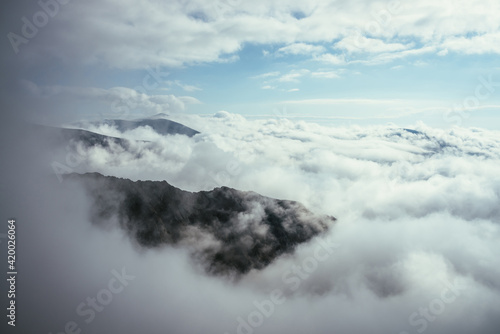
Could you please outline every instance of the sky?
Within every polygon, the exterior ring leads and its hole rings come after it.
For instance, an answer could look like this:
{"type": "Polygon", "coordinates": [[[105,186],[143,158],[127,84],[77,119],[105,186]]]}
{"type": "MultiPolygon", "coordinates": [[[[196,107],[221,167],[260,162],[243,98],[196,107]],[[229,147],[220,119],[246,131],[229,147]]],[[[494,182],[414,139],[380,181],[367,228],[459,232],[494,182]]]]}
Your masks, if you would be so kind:
{"type": "Polygon", "coordinates": [[[283,117],[336,125],[394,123],[407,126],[422,121],[432,126],[448,127],[456,125],[495,128],[500,101],[499,24],[499,3],[495,1],[345,1],[246,1],[242,0],[198,1],[146,1],[139,4],[132,1],[48,1],[13,1],[2,22],[5,96],[26,102],[24,109],[37,122],[45,123],[107,117],[136,118],[161,112],[211,115],[222,110],[252,118],[283,117]]]}

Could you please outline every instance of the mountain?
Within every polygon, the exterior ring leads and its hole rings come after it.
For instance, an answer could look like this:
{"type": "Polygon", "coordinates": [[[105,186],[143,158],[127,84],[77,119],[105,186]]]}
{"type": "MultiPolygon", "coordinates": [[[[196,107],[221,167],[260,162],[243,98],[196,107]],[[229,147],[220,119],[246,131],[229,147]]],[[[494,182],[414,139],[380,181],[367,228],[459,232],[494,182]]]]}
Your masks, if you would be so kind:
{"type": "Polygon", "coordinates": [[[262,269],[282,254],[291,253],[297,245],[307,242],[315,236],[328,230],[336,219],[330,216],[316,216],[298,202],[268,198],[253,192],[245,192],[225,187],[217,188],[211,191],[189,192],[173,187],[165,181],[135,181],[92,173],[86,174],[68,174],[67,179],[82,181],[92,201],[91,218],[94,224],[103,226],[117,220],[120,226],[127,231],[129,236],[140,245],[147,248],[160,247],[164,245],[180,245],[187,246],[195,260],[201,263],[209,274],[237,276],[248,272],[253,269],[262,269]]]}
{"type": "Polygon", "coordinates": [[[103,135],[89,131],[80,129],[62,128],[40,125],[32,125],[33,131],[37,133],[40,139],[47,140],[50,145],[54,148],[68,145],[70,143],[82,143],[87,148],[94,146],[101,146],[106,148],[113,144],[121,146],[125,149],[127,149],[129,145],[128,140],[121,138],[103,135]]]}
{"type": "Polygon", "coordinates": [[[170,135],[177,134],[186,135],[191,137],[199,133],[199,132],[184,125],[167,119],[161,118],[145,118],[147,119],[131,120],[123,120],[115,119],[105,120],[100,124],[105,124],[110,126],[115,127],[121,132],[135,129],[135,128],[148,126],[152,128],[156,133],[163,135],[170,135]]]}

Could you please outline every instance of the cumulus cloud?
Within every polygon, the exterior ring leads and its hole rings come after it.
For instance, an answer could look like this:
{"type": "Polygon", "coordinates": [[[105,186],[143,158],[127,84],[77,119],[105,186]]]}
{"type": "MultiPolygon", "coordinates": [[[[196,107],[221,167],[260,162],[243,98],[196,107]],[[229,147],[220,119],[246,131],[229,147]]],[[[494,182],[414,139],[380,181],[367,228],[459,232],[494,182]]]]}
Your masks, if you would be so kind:
{"type": "MultiPolygon", "coordinates": [[[[26,45],[20,45],[24,50],[21,56],[31,61],[45,57],[55,56],[69,62],[106,65],[115,68],[143,68],[147,66],[181,66],[188,64],[231,61],[246,43],[284,45],[278,53],[297,54],[323,54],[326,43],[345,51],[355,52],[349,31],[359,31],[359,41],[364,41],[362,50],[369,53],[394,52],[415,48],[408,40],[414,41],[421,49],[450,47],[457,52],[468,54],[499,53],[495,46],[499,29],[498,4],[492,2],[485,6],[480,0],[464,2],[456,5],[448,1],[437,2],[429,0],[408,4],[401,2],[373,1],[338,1],[333,3],[320,0],[305,3],[297,0],[277,1],[258,0],[253,2],[220,0],[209,3],[200,0],[159,2],[147,1],[139,6],[131,1],[116,3],[112,0],[98,2],[94,1],[77,2],[65,5],[44,29],[46,33],[26,45]]],[[[320,57],[321,61],[338,62],[332,55],[320,57]]],[[[40,8],[31,6],[33,13],[40,8]]],[[[412,53],[398,53],[409,57],[412,53]]],[[[22,33],[13,27],[13,33],[22,33]]]]}

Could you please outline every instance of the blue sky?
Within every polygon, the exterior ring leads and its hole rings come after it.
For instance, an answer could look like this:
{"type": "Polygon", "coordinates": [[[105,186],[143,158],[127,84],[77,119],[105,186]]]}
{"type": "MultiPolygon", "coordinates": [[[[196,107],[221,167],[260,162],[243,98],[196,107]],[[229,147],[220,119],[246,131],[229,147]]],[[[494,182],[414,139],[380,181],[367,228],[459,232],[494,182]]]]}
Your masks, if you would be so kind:
{"type": "Polygon", "coordinates": [[[461,125],[495,128],[500,102],[500,31],[500,4],[494,1],[438,2],[427,0],[414,2],[357,0],[353,1],[266,1],[222,0],[213,2],[195,1],[147,1],[140,4],[107,0],[58,4],[46,24],[40,26],[36,35],[22,43],[12,36],[23,38],[25,21],[34,22],[36,14],[45,10],[38,4],[19,5],[2,25],[6,32],[4,60],[18,70],[15,78],[20,87],[18,93],[38,107],[47,110],[36,114],[51,119],[89,118],[116,113],[110,106],[117,98],[133,102],[127,117],[146,116],[159,112],[210,115],[222,109],[249,117],[284,117],[336,124],[365,124],[393,122],[404,125],[420,121],[437,126],[461,125]],[[158,84],[145,90],[143,84],[152,69],[162,74],[158,84]]]}

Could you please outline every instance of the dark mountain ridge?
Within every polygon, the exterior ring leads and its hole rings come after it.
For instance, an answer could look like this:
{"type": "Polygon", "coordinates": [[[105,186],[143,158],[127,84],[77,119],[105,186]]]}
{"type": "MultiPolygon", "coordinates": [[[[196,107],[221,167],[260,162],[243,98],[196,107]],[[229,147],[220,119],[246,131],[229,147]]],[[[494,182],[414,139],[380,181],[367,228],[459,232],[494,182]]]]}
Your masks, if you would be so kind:
{"type": "Polygon", "coordinates": [[[216,188],[211,191],[189,192],[173,187],[165,181],[134,181],[93,173],[67,175],[68,179],[82,181],[92,201],[91,218],[96,225],[103,225],[116,219],[121,227],[127,231],[129,236],[141,246],[149,248],[167,245],[186,245],[195,259],[200,262],[208,273],[220,275],[242,275],[253,269],[262,269],[282,254],[293,252],[295,247],[328,230],[336,219],[330,216],[316,216],[301,204],[294,201],[272,199],[253,192],[244,192],[226,187],[216,188]]]}
{"type": "Polygon", "coordinates": [[[176,134],[185,135],[191,137],[199,133],[199,132],[180,123],[175,122],[167,119],[159,118],[152,119],[146,118],[147,119],[129,120],[109,119],[105,120],[101,123],[96,123],[96,125],[105,124],[110,126],[115,127],[121,132],[132,130],[139,127],[143,127],[148,126],[152,128],[156,133],[163,135],[172,135],[176,134]]]}

